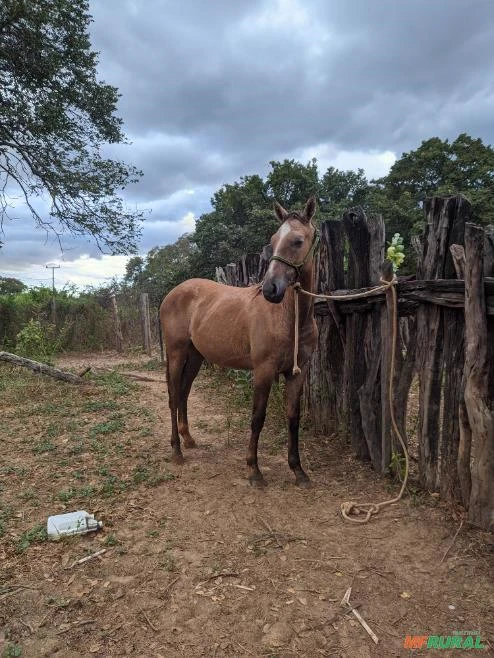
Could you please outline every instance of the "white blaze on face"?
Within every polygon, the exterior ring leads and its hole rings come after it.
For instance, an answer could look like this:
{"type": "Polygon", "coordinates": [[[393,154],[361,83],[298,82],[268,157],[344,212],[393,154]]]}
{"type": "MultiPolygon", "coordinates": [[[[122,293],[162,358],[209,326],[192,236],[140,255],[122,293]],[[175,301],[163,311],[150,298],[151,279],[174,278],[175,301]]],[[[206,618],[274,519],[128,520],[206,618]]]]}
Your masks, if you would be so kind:
{"type": "Polygon", "coordinates": [[[285,237],[291,232],[292,228],[286,221],[285,223],[283,223],[279,230],[279,235],[280,239],[279,239],[277,247],[273,255],[279,255],[278,251],[285,237]]]}
{"type": "MultiPolygon", "coordinates": [[[[286,221],[281,226],[278,231],[279,238],[277,246],[272,255],[279,255],[280,247],[285,237],[291,232],[292,228],[286,221]]],[[[276,261],[271,261],[269,264],[268,269],[266,273],[272,275],[270,271],[276,261]]]]}

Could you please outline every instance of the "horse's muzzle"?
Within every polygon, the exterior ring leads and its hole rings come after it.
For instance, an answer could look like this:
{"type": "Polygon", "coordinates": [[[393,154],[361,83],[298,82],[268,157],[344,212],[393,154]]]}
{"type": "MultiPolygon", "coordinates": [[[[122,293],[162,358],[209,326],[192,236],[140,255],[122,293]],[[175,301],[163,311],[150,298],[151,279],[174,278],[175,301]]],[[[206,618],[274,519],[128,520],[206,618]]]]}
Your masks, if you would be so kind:
{"type": "Polygon", "coordinates": [[[279,303],[283,300],[286,288],[286,287],[283,283],[274,281],[265,281],[262,288],[263,295],[265,299],[271,303],[279,303]]]}

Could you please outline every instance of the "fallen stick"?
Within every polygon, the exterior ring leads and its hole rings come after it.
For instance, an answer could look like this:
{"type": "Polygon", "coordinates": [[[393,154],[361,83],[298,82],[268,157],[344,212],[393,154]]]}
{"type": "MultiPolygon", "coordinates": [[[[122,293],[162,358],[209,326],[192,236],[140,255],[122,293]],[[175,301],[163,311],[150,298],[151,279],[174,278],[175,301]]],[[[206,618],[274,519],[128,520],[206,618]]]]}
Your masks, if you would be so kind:
{"type": "Polygon", "coordinates": [[[283,544],[280,543],[280,540],[278,536],[268,523],[261,517],[259,517],[259,519],[264,526],[269,532],[270,534],[267,536],[273,538],[278,548],[283,548],[283,544]]]}
{"type": "Polygon", "coordinates": [[[158,632],[159,632],[160,629],[155,626],[150,620],[145,611],[141,608],[139,608],[139,610],[142,614],[148,624],[153,631],[158,632]]]}
{"type": "Polygon", "coordinates": [[[78,621],[71,623],[68,627],[61,630],[56,633],[56,635],[62,635],[79,626],[92,624],[96,623],[96,619],[87,619],[89,620],[84,620],[78,621]]]}
{"type": "Polygon", "coordinates": [[[148,377],[148,376],[130,372],[120,371],[113,369],[99,366],[97,367],[93,367],[92,369],[94,373],[103,372],[114,373],[119,375],[141,381],[161,383],[164,383],[164,380],[148,377]]]}
{"type": "Polygon", "coordinates": [[[221,572],[211,576],[197,584],[196,587],[202,586],[203,585],[208,582],[217,578],[224,577],[240,577],[240,574],[237,572],[221,572]]]}
{"type": "Polygon", "coordinates": [[[180,580],[180,576],[173,580],[160,592],[161,596],[162,596],[169,591],[178,580],[180,580]]]}
{"type": "Polygon", "coordinates": [[[454,544],[459,533],[460,532],[464,522],[463,519],[462,519],[460,524],[455,534],[451,543],[445,552],[441,559],[439,564],[443,563],[447,555],[451,549],[454,544]]]}
{"type": "Polygon", "coordinates": [[[0,595],[0,600],[2,600],[8,597],[9,596],[14,595],[20,592],[24,589],[38,590],[39,588],[35,587],[20,585],[13,585],[12,588],[5,592],[0,595]]]}
{"type": "Polygon", "coordinates": [[[352,588],[350,586],[346,592],[340,604],[341,606],[346,608],[348,612],[352,612],[359,622],[369,635],[376,645],[380,641],[367,623],[356,609],[351,605],[349,600],[352,588]]]}
{"type": "Polygon", "coordinates": [[[70,569],[77,565],[83,564],[91,560],[104,554],[105,554],[107,549],[102,549],[92,554],[75,561],[68,567],[66,567],[66,569],[70,569]]]}
{"type": "Polygon", "coordinates": [[[0,351],[0,359],[16,366],[28,368],[37,373],[49,376],[69,383],[78,384],[87,384],[88,382],[77,375],[64,371],[58,369],[51,366],[4,351],[0,351]]]}

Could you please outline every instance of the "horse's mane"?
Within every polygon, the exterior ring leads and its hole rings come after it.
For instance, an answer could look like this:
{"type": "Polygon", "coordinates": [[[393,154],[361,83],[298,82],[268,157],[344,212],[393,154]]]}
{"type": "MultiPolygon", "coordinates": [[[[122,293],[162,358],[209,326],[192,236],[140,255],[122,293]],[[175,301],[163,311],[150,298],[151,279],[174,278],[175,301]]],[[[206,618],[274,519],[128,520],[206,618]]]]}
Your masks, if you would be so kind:
{"type": "Polygon", "coordinates": [[[303,221],[302,215],[298,212],[296,211],[292,211],[286,216],[285,221],[286,221],[290,219],[296,219],[300,221],[303,221]]]}

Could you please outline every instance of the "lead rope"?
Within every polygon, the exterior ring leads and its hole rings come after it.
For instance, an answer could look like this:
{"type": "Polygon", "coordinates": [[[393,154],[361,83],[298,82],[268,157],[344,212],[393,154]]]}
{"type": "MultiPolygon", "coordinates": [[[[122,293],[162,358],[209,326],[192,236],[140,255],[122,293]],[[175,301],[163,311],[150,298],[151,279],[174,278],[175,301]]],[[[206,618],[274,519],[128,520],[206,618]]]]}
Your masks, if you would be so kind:
{"type": "Polygon", "coordinates": [[[299,335],[299,295],[300,291],[306,292],[301,288],[301,285],[298,281],[294,286],[294,293],[295,291],[294,300],[295,319],[294,338],[294,363],[292,371],[292,375],[297,375],[301,373],[301,369],[298,365],[299,335]]]}
{"type": "Polygon", "coordinates": [[[392,341],[389,373],[388,400],[392,427],[403,450],[405,461],[405,473],[399,494],[392,499],[378,503],[358,503],[354,501],[344,502],[340,507],[343,518],[354,523],[367,523],[373,515],[378,513],[382,508],[398,502],[402,497],[407,484],[409,472],[409,457],[405,442],[396,422],[393,400],[393,382],[395,373],[396,347],[398,331],[398,304],[396,288],[397,279],[395,275],[391,281],[380,279],[381,285],[361,293],[357,293],[346,295],[328,295],[311,293],[303,289],[299,282],[294,285],[295,297],[295,338],[293,375],[299,374],[301,371],[298,365],[299,321],[299,294],[301,293],[311,297],[332,300],[346,300],[363,298],[371,296],[380,291],[391,290],[392,304],[392,341]],[[358,519],[349,514],[357,514],[364,513],[366,517],[358,519]]]}

